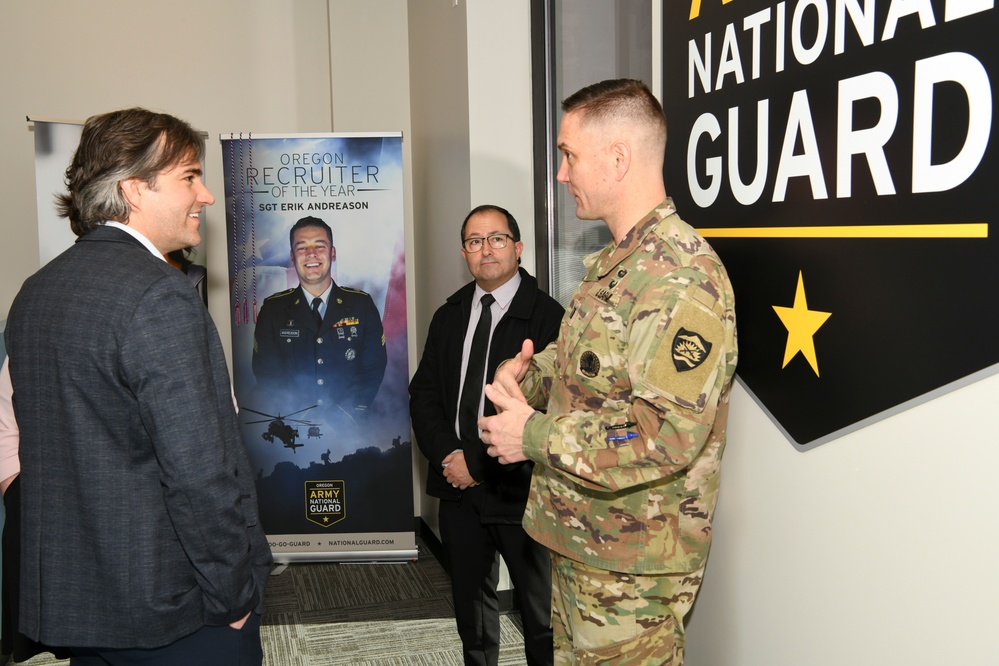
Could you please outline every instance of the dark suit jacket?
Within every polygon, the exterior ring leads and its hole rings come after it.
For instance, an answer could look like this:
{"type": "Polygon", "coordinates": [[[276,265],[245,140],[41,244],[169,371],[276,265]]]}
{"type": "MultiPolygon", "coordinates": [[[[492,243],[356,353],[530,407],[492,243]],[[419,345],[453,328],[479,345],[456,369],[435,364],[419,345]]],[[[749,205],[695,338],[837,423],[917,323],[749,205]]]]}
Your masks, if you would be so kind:
{"type": "MultiPolygon", "coordinates": [[[[462,347],[471,311],[475,283],[471,281],[454,294],[436,311],[430,326],[422,358],[410,385],[410,405],[412,424],[418,445],[429,461],[427,491],[429,495],[447,500],[457,500],[461,493],[450,485],[443,476],[442,460],[456,449],[463,449],[472,478],[484,482],[487,493],[482,512],[483,521],[517,524],[521,521],[529,490],[532,462],[504,466],[486,454],[484,445],[478,438],[473,442],[463,441],[454,433],[460,382],[462,347]]],[[[531,339],[537,351],[556,339],[564,310],[554,299],[539,290],[536,279],[520,268],[521,283],[508,311],[496,326],[491,340],[486,370],[486,382],[491,381],[499,363],[518,354],[524,339],[531,339]]],[[[495,408],[487,398],[483,411],[487,415],[495,414],[495,408]]]]}
{"type": "Polygon", "coordinates": [[[332,409],[331,401],[348,412],[364,410],[371,404],[382,382],[387,361],[383,328],[378,310],[370,296],[366,292],[338,286],[334,282],[323,323],[318,327],[311,311],[311,298],[301,286],[266,297],[259,313],[254,332],[253,372],[261,388],[288,413],[312,405],[332,409]],[[288,393],[286,397],[274,394],[288,393]]]}
{"type": "Polygon", "coordinates": [[[52,646],[123,648],[159,648],[206,625],[225,625],[263,607],[264,588],[271,564],[270,551],[258,522],[254,481],[236,421],[228,372],[218,334],[199,296],[186,277],[118,228],[98,227],[26,281],[11,308],[6,334],[20,440],[22,503],[21,632],[52,646]]]}

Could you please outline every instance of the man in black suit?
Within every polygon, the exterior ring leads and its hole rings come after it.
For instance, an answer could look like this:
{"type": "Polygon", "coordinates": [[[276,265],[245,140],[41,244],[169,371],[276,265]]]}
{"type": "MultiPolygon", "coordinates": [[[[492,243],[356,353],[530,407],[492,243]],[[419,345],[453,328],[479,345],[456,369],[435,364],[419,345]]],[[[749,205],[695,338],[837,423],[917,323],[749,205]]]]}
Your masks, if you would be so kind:
{"type": "Polygon", "coordinates": [[[80,239],[27,280],[13,303],[6,331],[15,415],[19,426],[22,496],[22,555],[19,630],[34,640],[69,648],[73,664],[240,664],[261,664],[259,624],[272,557],[259,523],[253,477],[238,429],[229,376],[217,331],[191,281],[164,260],[167,253],[200,243],[199,214],[215,200],[201,180],[202,138],[187,123],[165,114],[130,108],[89,118],[66,176],[68,194],[59,197],[60,210],[80,239]]]}
{"type": "Polygon", "coordinates": [[[529,538],[521,525],[530,484],[532,463],[503,467],[486,454],[474,421],[483,414],[496,414],[493,405],[481,397],[484,383],[491,380],[499,362],[515,355],[526,337],[542,348],[556,338],[564,308],[538,288],[537,281],[518,265],[523,246],[517,221],[502,207],[486,205],[472,209],[461,226],[462,254],[474,279],[448,298],[432,319],[421,361],[410,385],[412,423],[418,445],[429,461],[427,493],[440,499],[439,518],[442,540],[448,555],[457,624],[466,664],[496,665],[499,651],[498,574],[497,551],[503,555],[518,597],[528,665],[553,663],[552,633],[550,627],[551,570],[549,552],[529,538]]]}
{"type": "Polygon", "coordinates": [[[365,292],[337,285],[331,275],[336,256],[332,230],[322,219],[310,216],[298,220],[290,231],[291,259],[299,278],[299,286],[267,297],[259,312],[254,332],[253,371],[258,383],[255,400],[263,401],[266,407],[288,414],[315,405],[318,409],[305,415],[307,419],[320,418],[344,435],[343,427],[355,426],[375,397],[384,376],[387,360],[383,327],[379,313],[371,297],[365,292]]]}

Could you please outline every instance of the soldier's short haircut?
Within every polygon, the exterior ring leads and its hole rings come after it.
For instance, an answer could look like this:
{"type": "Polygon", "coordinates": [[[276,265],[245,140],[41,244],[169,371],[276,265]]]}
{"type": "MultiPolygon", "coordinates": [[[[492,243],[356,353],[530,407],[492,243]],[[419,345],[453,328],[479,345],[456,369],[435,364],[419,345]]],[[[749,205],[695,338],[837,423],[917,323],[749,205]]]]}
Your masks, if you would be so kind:
{"type": "Polygon", "coordinates": [[[331,248],[333,245],[333,233],[331,228],[325,221],[320,218],[312,216],[307,216],[298,220],[292,227],[289,233],[289,241],[292,251],[294,251],[294,236],[297,231],[304,228],[312,227],[324,229],[328,238],[331,248]]]}
{"type": "Polygon", "coordinates": [[[153,187],[158,174],[191,158],[201,161],[205,155],[203,139],[188,123],[173,116],[140,108],[131,108],[89,117],[84,125],[80,143],[65,174],[67,193],[56,196],[58,215],[69,219],[72,231],[79,237],[108,221],[126,222],[132,212],[119,184],[124,180],[138,177],[153,187]]]}
{"type": "Polygon", "coordinates": [[[519,242],[521,238],[519,226],[513,215],[506,209],[497,205],[487,204],[483,204],[474,208],[467,214],[462,223],[460,233],[462,244],[465,240],[464,233],[468,222],[470,218],[479,213],[492,211],[504,215],[507,221],[510,233],[515,242],[519,242]]]}
{"type": "Polygon", "coordinates": [[[651,131],[653,136],[665,146],[666,136],[666,119],[661,105],[643,81],[632,79],[611,79],[590,85],[579,90],[562,101],[562,109],[565,113],[574,112],[579,114],[582,122],[628,119],[639,123],[651,131]]]}

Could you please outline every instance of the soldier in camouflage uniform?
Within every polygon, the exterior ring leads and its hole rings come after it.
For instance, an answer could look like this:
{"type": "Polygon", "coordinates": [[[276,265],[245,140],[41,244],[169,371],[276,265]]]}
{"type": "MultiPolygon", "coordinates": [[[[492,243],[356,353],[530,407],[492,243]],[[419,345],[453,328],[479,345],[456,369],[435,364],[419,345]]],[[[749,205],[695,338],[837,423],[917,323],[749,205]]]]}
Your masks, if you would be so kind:
{"type": "Polygon", "coordinates": [[[573,298],[556,342],[536,355],[528,341],[518,356],[502,365],[485,393],[501,413],[479,420],[489,454],[509,463],[527,458],[536,462],[524,524],[530,535],[553,551],[553,620],[556,648],[555,663],[682,664],[684,619],[697,594],[708,551],[726,429],[729,394],[737,359],[733,292],[723,264],[705,240],[679,218],[662,182],[666,124],[661,107],[642,82],[616,79],[589,86],[565,100],[559,139],[563,160],[558,176],[577,201],[577,218],[605,220],[615,241],[586,260],[587,274],[573,298]]]}

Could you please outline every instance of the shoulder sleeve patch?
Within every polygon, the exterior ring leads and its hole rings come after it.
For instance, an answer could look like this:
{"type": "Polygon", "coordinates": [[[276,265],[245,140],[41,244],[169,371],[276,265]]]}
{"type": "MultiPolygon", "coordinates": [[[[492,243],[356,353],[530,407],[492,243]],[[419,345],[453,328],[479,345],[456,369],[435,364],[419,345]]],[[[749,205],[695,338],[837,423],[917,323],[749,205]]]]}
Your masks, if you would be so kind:
{"type": "Polygon", "coordinates": [[[677,404],[696,411],[702,411],[706,399],[712,388],[724,351],[725,331],[722,321],[710,310],[696,302],[684,300],[679,302],[670,316],[647,368],[645,380],[649,387],[677,404]]]}

